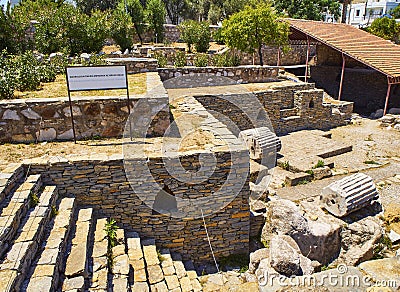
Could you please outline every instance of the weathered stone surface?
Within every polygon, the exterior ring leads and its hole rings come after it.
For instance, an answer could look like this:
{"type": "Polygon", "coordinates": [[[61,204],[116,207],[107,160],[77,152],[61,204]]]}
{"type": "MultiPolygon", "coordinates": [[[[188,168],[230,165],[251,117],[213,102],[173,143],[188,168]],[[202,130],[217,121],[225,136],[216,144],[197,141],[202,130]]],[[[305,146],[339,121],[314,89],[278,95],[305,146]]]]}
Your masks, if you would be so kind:
{"type": "Polygon", "coordinates": [[[150,284],[154,284],[160,282],[164,279],[164,276],[161,267],[158,265],[154,265],[152,266],[148,266],[147,269],[148,276],[148,280],[150,284]]]}
{"type": "Polygon", "coordinates": [[[55,129],[53,128],[49,128],[45,129],[39,130],[39,132],[36,132],[36,136],[39,142],[46,141],[51,141],[56,139],[57,135],[57,133],[55,129]]]}
{"type": "Polygon", "coordinates": [[[50,286],[51,288],[53,280],[52,276],[44,276],[42,277],[35,277],[30,279],[29,284],[29,285],[26,291],[29,292],[45,292],[50,291],[50,286]]]}
{"type": "Polygon", "coordinates": [[[362,173],[357,173],[337,181],[324,188],[321,193],[321,204],[330,212],[335,216],[342,217],[367,206],[371,205],[380,198],[372,178],[362,173]]]}
{"type": "Polygon", "coordinates": [[[150,286],[150,288],[151,292],[168,292],[168,289],[165,282],[166,281],[162,281],[162,282],[157,283],[150,286]]]}
{"type": "Polygon", "coordinates": [[[165,280],[168,288],[170,290],[180,287],[179,281],[176,275],[172,275],[168,276],[165,276],[165,280]]]}
{"type": "Polygon", "coordinates": [[[295,275],[302,275],[300,264],[300,256],[298,251],[282,238],[278,236],[276,236],[271,239],[270,245],[269,256],[271,266],[278,272],[288,277],[295,275]]]}
{"type": "Polygon", "coordinates": [[[113,287],[113,291],[127,291],[128,289],[128,279],[126,278],[115,278],[115,276],[112,283],[113,287]]]}
{"type": "Polygon", "coordinates": [[[33,120],[40,119],[41,117],[41,116],[30,108],[24,110],[23,111],[22,109],[21,114],[24,116],[29,119],[33,120]]]}
{"type": "Polygon", "coordinates": [[[69,277],[77,275],[80,275],[84,273],[86,269],[86,245],[78,245],[73,247],[69,256],[68,257],[65,271],[65,275],[69,277]]]}
{"type": "Polygon", "coordinates": [[[257,269],[261,260],[266,259],[269,257],[269,249],[267,248],[262,248],[264,249],[260,249],[250,254],[249,272],[254,274],[257,269]]]}
{"type": "Polygon", "coordinates": [[[134,292],[148,292],[149,290],[148,284],[145,282],[135,282],[133,286],[131,287],[131,291],[134,292]]]}
{"type": "Polygon", "coordinates": [[[374,253],[374,246],[380,239],[383,235],[383,230],[380,225],[378,220],[372,217],[368,217],[350,224],[346,229],[345,227],[341,233],[341,246],[342,246],[338,260],[340,262],[344,263],[348,265],[356,265],[363,261],[369,260],[373,257],[374,253]]]}
{"type": "Polygon", "coordinates": [[[396,290],[400,289],[400,259],[397,257],[391,257],[393,258],[388,258],[376,260],[368,261],[362,263],[358,266],[362,271],[370,276],[375,281],[379,281],[383,283],[391,284],[393,289],[396,290]]]}
{"type": "Polygon", "coordinates": [[[81,291],[81,290],[84,286],[84,277],[80,276],[72,278],[67,278],[64,280],[63,287],[62,286],[63,291],[81,291]]]}
{"type": "Polygon", "coordinates": [[[192,287],[191,282],[189,278],[190,277],[185,276],[180,279],[179,280],[181,286],[182,292],[188,292],[192,291],[193,288],[192,287]]]}
{"type": "Polygon", "coordinates": [[[321,167],[313,169],[313,178],[316,180],[320,180],[324,178],[332,176],[332,172],[330,168],[331,167],[325,166],[323,167],[321,167]]]}
{"type": "Polygon", "coordinates": [[[11,110],[7,109],[3,114],[2,119],[5,120],[14,120],[19,121],[21,119],[18,115],[16,110],[11,110]]]}

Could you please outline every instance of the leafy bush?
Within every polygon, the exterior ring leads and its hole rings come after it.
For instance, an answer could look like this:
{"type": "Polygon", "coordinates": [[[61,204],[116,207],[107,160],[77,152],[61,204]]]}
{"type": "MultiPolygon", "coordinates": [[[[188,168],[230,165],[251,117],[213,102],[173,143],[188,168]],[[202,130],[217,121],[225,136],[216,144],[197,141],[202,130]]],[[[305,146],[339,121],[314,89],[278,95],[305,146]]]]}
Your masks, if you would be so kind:
{"type": "MultiPolygon", "coordinates": [[[[135,31],[140,41],[140,43],[143,43],[143,39],[142,36],[144,32],[146,27],[145,24],[145,13],[142,5],[140,1],[141,0],[126,0],[127,7],[127,12],[129,15],[135,31]]],[[[121,1],[118,6],[119,11],[125,11],[125,6],[123,2],[121,1]]]]}
{"type": "Polygon", "coordinates": [[[186,53],[182,51],[177,51],[174,56],[173,62],[175,67],[185,67],[187,62],[186,57],[186,53]]]}
{"type": "Polygon", "coordinates": [[[158,63],[158,67],[161,68],[165,68],[167,65],[168,61],[166,57],[164,56],[162,52],[155,52],[154,56],[158,63]]]}
{"type": "MultiPolygon", "coordinates": [[[[84,52],[98,52],[103,47],[104,41],[107,37],[109,33],[108,18],[108,14],[100,11],[93,11],[91,17],[85,14],[71,4],[66,2],[50,1],[39,1],[27,0],[22,2],[13,9],[12,13],[13,23],[17,32],[23,35],[30,28],[32,20],[36,20],[35,44],[35,48],[42,53],[47,54],[58,52],[64,52],[72,55],[84,52]]],[[[26,44],[25,47],[30,48],[26,44]]]]}
{"type": "Polygon", "coordinates": [[[397,43],[400,43],[400,25],[396,23],[396,19],[391,19],[387,17],[382,17],[384,18],[379,18],[374,20],[371,25],[367,30],[369,32],[375,35],[385,39],[393,41],[397,43]]]}
{"type": "Polygon", "coordinates": [[[81,62],[82,66],[93,66],[106,65],[107,63],[105,59],[104,55],[95,55],[95,54],[90,56],[89,60],[86,60],[86,59],[81,62]]]}
{"type": "Polygon", "coordinates": [[[55,81],[57,75],[57,71],[56,67],[51,64],[50,61],[45,61],[37,67],[37,70],[40,77],[40,81],[46,83],[55,81]]]}
{"type": "Polygon", "coordinates": [[[219,67],[232,67],[239,66],[241,61],[240,57],[237,55],[233,53],[226,53],[222,54],[217,54],[213,55],[212,61],[214,66],[219,67]]]}
{"type": "Polygon", "coordinates": [[[13,69],[14,64],[8,56],[7,56],[5,51],[3,51],[1,56],[0,57],[0,99],[10,99],[14,97],[14,92],[16,84],[15,80],[14,71],[15,73],[14,67],[13,69]]]}
{"type": "Polygon", "coordinates": [[[194,63],[196,67],[206,67],[208,64],[208,56],[207,54],[197,53],[194,59],[194,63]]]}
{"type": "Polygon", "coordinates": [[[115,10],[111,18],[111,36],[113,39],[123,52],[127,49],[131,49],[133,45],[133,35],[132,22],[130,16],[122,11],[118,10],[115,10]]]}
{"type": "Polygon", "coordinates": [[[200,22],[192,20],[186,20],[181,23],[178,27],[181,33],[181,39],[187,43],[188,51],[191,52],[193,44],[195,47],[197,52],[201,52],[204,53],[208,51],[211,34],[209,28],[209,23],[205,21],[204,22],[200,22]]]}
{"type": "Polygon", "coordinates": [[[38,68],[39,64],[31,51],[28,51],[23,54],[15,58],[15,68],[16,88],[21,91],[33,90],[37,90],[40,85],[40,76],[38,68]]]}

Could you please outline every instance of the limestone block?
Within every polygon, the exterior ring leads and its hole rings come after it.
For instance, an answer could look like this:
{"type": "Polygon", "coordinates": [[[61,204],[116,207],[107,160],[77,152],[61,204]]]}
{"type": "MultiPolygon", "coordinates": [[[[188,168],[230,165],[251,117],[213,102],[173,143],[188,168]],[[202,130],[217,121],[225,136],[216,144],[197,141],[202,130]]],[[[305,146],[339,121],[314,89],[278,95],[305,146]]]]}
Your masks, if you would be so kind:
{"type": "Polygon", "coordinates": [[[331,184],[323,189],[320,197],[322,206],[335,216],[342,217],[347,215],[364,207],[371,205],[379,200],[379,195],[372,178],[362,173],[358,173],[344,178],[331,184]]]}
{"type": "Polygon", "coordinates": [[[51,141],[56,139],[57,135],[57,133],[55,129],[53,128],[49,128],[47,129],[43,129],[36,132],[36,136],[39,142],[46,141],[51,141]]]}
{"type": "Polygon", "coordinates": [[[41,116],[30,108],[24,110],[23,111],[22,109],[21,114],[24,116],[29,119],[33,120],[40,119],[41,117],[41,116]]]}
{"type": "Polygon", "coordinates": [[[3,114],[2,119],[7,120],[14,120],[18,121],[21,120],[21,119],[18,114],[16,110],[11,110],[7,109],[3,114]]]}
{"type": "Polygon", "coordinates": [[[276,152],[280,151],[281,147],[281,142],[279,138],[267,127],[259,127],[261,128],[256,128],[243,131],[240,132],[239,135],[242,139],[246,145],[250,152],[250,158],[256,160],[263,159],[261,158],[270,155],[276,155],[276,152]]]}
{"type": "Polygon", "coordinates": [[[298,251],[280,236],[275,236],[271,239],[270,246],[270,252],[269,256],[271,267],[275,269],[279,273],[284,275],[288,277],[295,275],[302,275],[300,264],[300,256],[298,251]]]}

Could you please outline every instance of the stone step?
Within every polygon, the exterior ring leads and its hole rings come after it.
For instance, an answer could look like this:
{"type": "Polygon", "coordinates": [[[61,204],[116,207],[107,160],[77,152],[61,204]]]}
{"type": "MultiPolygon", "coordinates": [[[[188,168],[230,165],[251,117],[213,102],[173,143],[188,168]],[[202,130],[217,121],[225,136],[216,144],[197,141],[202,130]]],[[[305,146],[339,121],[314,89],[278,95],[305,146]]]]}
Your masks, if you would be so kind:
{"type": "Polygon", "coordinates": [[[112,263],[111,272],[112,275],[111,280],[109,283],[109,291],[116,291],[114,292],[123,291],[128,291],[129,287],[128,279],[130,271],[129,261],[129,257],[126,252],[125,237],[124,230],[119,228],[116,231],[116,245],[112,249],[112,255],[113,259],[112,263]]]}
{"type": "Polygon", "coordinates": [[[7,199],[17,188],[19,182],[23,179],[24,173],[23,167],[20,165],[11,165],[0,173],[0,209],[2,209],[3,205],[3,201],[7,199]]]}
{"type": "Polygon", "coordinates": [[[76,222],[76,227],[74,236],[71,243],[71,250],[67,257],[64,275],[65,277],[61,291],[79,291],[85,288],[85,280],[89,278],[88,262],[88,251],[93,209],[91,208],[81,208],[78,213],[78,218],[76,222]]]}
{"type": "Polygon", "coordinates": [[[92,279],[90,285],[90,291],[107,291],[108,275],[108,263],[107,261],[108,243],[107,233],[105,229],[107,222],[107,218],[102,218],[97,220],[95,225],[93,247],[92,252],[92,265],[91,269],[92,273],[92,279]]]}
{"type": "Polygon", "coordinates": [[[176,253],[171,253],[171,255],[176,273],[177,276],[179,280],[180,286],[182,292],[186,292],[193,291],[193,289],[190,278],[189,277],[184,264],[182,261],[182,258],[180,254],[176,253]]]}
{"type": "Polygon", "coordinates": [[[47,186],[40,196],[37,206],[30,210],[29,214],[19,228],[17,236],[11,248],[3,262],[0,266],[0,275],[1,281],[5,281],[0,287],[0,291],[20,291],[20,287],[26,275],[38,249],[45,229],[51,218],[51,206],[54,205],[57,198],[57,194],[56,187],[52,186],[47,186]]]}
{"type": "Polygon", "coordinates": [[[44,245],[43,251],[38,256],[35,266],[32,267],[33,271],[26,288],[26,292],[37,292],[54,291],[58,286],[60,276],[59,271],[59,267],[63,265],[64,256],[66,248],[66,239],[68,236],[72,226],[75,203],[75,198],[63,198],[60,203],[58,209],[58,213],[54,219],[53,225],[49,235],[44,245]]]}
{"type": "Polygon", "coordinates": [[[133,275],[131,275],[131,291],[137,292],[141,292],[141,291],[145,292],[149,291],[149,286],[147,280],[144,257],[141,244],[141,240],[139,234],[135,232],[126,233],[127,249],[129,260],[129,264],[133,271],[133,275]]]}
{"type": "Polygon", "coordinates": [[[142,246],[147,274],[148,276],[148,282],[150,286],[150,291],[168,291],[163,271],[162,270],[157,250],[154,239],[147,239],[142,241],[142,246]]]}
{"type": "Polygon", "coordinates": [[[27,178],[25,182],[21,184],[8,201],[9,202],[4,202],[4,207],[2,210],[0,217],[0,260],[4,255],[4,254],[9,248],[11,243],[14,238],[18,228],[21,222],[21,219],[25,217],[28,210],[29,209],[30,197],[31,194],[37,194],[41,188],[41,184],[40,175],[32,175],[27,178]]]}

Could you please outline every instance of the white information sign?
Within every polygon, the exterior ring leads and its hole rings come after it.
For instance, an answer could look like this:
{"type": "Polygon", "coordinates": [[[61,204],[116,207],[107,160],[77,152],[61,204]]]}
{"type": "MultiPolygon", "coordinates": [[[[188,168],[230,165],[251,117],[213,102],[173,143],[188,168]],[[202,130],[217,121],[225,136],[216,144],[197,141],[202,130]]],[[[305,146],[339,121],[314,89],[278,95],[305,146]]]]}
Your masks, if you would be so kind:
{"type": "Polygon", "coordinates": [[[127,89],[128,86],[127,81],[126,70],[125,66],[101,66],[81,67],[78,66],[74,67],[67,67],[67,80],[69,88],[69,91],[99,90],[116,89],[127,89]]]}

